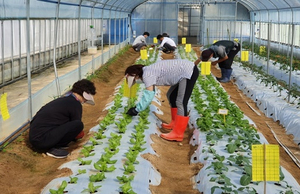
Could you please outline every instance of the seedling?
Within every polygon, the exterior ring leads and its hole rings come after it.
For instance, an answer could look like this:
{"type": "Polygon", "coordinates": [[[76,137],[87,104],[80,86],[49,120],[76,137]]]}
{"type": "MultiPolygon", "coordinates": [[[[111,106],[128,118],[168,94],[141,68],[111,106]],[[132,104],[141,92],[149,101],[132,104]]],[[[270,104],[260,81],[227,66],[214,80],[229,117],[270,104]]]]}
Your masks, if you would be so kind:
{"type": "Polygon", "coordinates": [[[117,168],[113,165],[109,167],[108,167],[106,163],[102,162],[100,164],[96,163],[94,163],[94,167],[95,169],[100,171],[101,172],[111,172],[115,170],[117,168]]]}
{"type": "Polygon", "coordinates": [[[106,177],[105,178],[105,173],[104,172],[100,172],[95,175],[91,175],[89,178],[90,181],[93,182],[99,182],[105,179],[106,177]]]}
{"type": "Polygon", "coordinates": [[[125,171],[124,174],[129,174],[134,172],[135,170],[135,166],[132,164],[127,164],[129,165],[125,165],[123,166],[125,171]]]}
{"type": "Polygon", "coordinates": [[[128,182],[123,185],[121,187],[122,194],[136,194],[132,189],[130,182],[128,182]]]}
{"type": "Polygon", "coordinates": [[[72,184],[76,184],[78,180],[78,177],[70,177],[72,176],[69,177],[70,179],[69,183],[72,184]]]}
{"type": "Polygon", "coordinates": [[[58,190],[51,189],[49,190],[51,194],[63,194],[65,189],[67,185],[67,182],[65,181],[63,181],[59,188],[58,189],[58,190]]]}
{"type": "Polygon", "coordinates": [[[88,185],[88,189],[84,189],[82,192],[82,193],[85,192],[93,193],[97,192],[97,189],[101,187],[101,185],[99,186],[94,186],[93,182],[90,182],[88,185]]]}
{"type": "Polygon", "coordinates": [[[121,184],[123,184],[131,181],[135,178],[134,177],[133,175],[128,176],[124,175],[122,177],[118,176],[117,177],[117,178],[121,184]]]}
{"type": "Polygon", "coordinates": [[[80,165],[90,165],[91,164],[92,160],[86,160],[86,161],[81,158],[78,158],[78,160],[80,163],[80,165]]]}
{"type": "Polygon", "coordinates": [[[81,174],[85,174],[86,173],[86,169],[81,169],[83,170],[79,169],[78,170],[78,174],[80,175],[81,174]]]}

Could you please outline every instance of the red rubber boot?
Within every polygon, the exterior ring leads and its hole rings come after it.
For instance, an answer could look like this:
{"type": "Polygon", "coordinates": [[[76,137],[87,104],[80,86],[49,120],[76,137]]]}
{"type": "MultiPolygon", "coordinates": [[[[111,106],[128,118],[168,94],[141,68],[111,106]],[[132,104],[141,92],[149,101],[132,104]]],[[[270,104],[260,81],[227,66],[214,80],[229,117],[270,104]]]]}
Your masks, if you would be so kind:
{"type": "Polygon", "coordinates": [[[176,115],[175,120],[174,126],[172,131],[170,133],[164,134],[160,134],[161,138],[172,141],[183,141],[184,133],[187,127],[189,119],[189,117],[187,116],[176,115]]]}
{"type": "Polygon", "coordinates": [[[162,128],[167,129],[172,129],[174,125],[176,114],[177,116],[177,108],[171,108],[171,119],[172,119],[170,123],[169,124],[165,123],[162,123],[162,128]]]}

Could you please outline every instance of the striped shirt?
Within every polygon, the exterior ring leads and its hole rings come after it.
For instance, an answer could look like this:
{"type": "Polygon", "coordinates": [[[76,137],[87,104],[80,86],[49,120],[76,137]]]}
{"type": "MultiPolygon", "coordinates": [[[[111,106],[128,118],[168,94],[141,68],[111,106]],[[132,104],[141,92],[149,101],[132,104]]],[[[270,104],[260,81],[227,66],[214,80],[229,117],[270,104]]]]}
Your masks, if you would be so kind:
{"type": "Polygon", "coordinates": [[[143,67],[143,81],[145,85],[145,87],[156,86],[170,86],[175,85],[185,78],[190,79],[192,75],[194,66],[195,66],[193,62],[187,60],[177,59],[174,59],[170,60],[163,60],[155,63],[149,66],[147,66],[143,67]]]}

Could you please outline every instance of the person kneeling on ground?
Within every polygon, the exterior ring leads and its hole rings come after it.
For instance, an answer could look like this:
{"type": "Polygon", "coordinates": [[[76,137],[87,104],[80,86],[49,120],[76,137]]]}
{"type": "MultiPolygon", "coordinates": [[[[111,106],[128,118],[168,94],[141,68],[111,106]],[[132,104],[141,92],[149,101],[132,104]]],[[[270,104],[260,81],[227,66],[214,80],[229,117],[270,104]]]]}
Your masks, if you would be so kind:
{"type": "Polygon", "coordinates": [[[146,39],[146,38],[150,36],[149,32],[144,32],[143,35],[141,35],[135,38],[135,39],[132,45],[133,49],[138,52],[143,48],[141,47],[145,47],[147,46],[146,39]]]}
{"type": "Polygon", "coordinates": [[[219,80],[217,81],[224,83],[229,82],[231,77],[232,72],[232,68],[231,67],[235,56],[240,50],[240,44],[234,41],[222,40],[215,43],[210,47],[202,52],[200,57],[197,61],[198,64],[201,60],[205,62],[209,60],[213,57],[219,59],[216,61],[214,61],[210,64],[215,65],[218,63],[221,70],[222,77],[216,79],[219,80]]]}
{"type": "Polygon", "coordinates": [[[139,65],[133,65],[128,67],[125,72],[126,78],[129,86],[131,87],[134,83],[139,82],[144,83],[146,88],[143,92],[141,99],[136,105],[135,107],[130,108],[127,112],[128,115],[135,116],[140,112],[144,110],[149,106],[155,95],[155,86],[171,86],[167,92],[167,96],[171,109],[172,120],[170,124],[163,124],[162,127],[169,129],[174,129],[169,133],[159,135],[164,139],[174,141],[183,141],[184,132],[187,126],[189,120],[187,106],[190,97],[197,79],[199,75],[199,69],[194,63],[187,60],[177,59],[172,60],[163,60],[155,63],[149,66],[139,65]]]}
{"type": "Polygon", "coordinates": [[[72,89],[64,96],[56,99],[48,103],[41,108],[36,114],[33,118],[30,124],[29,136],[29,140],[34,149],[41,150],[46,150],[46,155],[56,158],[66,158],[70,153],[65,149],[71,141],[76,141],[77,139],[81,139],[84,135],[84,130],[83,132],[84,125],[82,121],[82,104],[85,103],[89,104],[94,105],[94,101],[93,97],[96,93],[96,89],[93,82],[86,79],[82,79],[73,84],[72,89]]]}
{"type": "Polygon", "coordinates": [[[157,38],[161,43],[158,47],[158,49],[162,49],[163,52],[169,54],[169,53],[173,53],[177,47],[176,48],[176,43],[170,38],[169,37],[165,37],[159,34],[157,37],[157,38]]]}

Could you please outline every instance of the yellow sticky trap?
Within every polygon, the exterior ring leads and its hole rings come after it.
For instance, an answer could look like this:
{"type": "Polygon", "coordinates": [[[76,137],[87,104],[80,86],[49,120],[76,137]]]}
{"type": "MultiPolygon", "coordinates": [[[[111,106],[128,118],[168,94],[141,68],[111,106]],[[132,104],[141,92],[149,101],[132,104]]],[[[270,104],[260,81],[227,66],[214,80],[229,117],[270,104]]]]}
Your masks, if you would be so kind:
{"type": "Polygon", "coordinates": [[[186,38],[184,37],[182,37],[182,44],[186,44],[186,38]]]}
{"type": "Polygon", "coordinates": [[[4,121],[10,118],[10,116],[7,106],[7,93],[5,93],[1,95],[0,104],[1,114],[4,121]]]}
{"type": "Polygon", "coordinates": [[[156,44],[158,43],[158,41],[156,37],[153,38],[153,43],[156,44]]]}
{"type": "Polygon", "coordinates": [[[126,79],[125,78],[124,85],[123,96],[126,97],[130,98],[135,97],[136,97],[137,88],[137,84],[132,85],[130,89],[128,85],[128,84],[126,79]]]}
{"type": "Polygon", "coordinates": [[[191,52],[191,44],[186,44],[185,48],[186,52],[191,52]]]}
{"type": "Polygon", "coordinates": [[[211,62],[201,62],[201,75],[210,75],[211,71],[211,62]]]}
{"type": "Polygon", "coordinates": [[[242,51],[241,54],[241,61],[249,61],[249,51],[242,51]]]}
{"type": "Polygon", "coordinates": [[[266,51],[266,47],[264,46],[260,46],[260,53],[265,53],[266,51]]]}
{"type": "Polygon", "coordinates": [[[147,51],[145,48],[144,50],[140,50],[141,59],[144,60],[148,59],[147,51]]]}
{"type": "Polygon", "coordinates": [[[240,39],[236,38],[233,40],[238,43],[240,41],[238,40],[240,39]]]}
{"type": "Polygon", "coordinates": [[[215,43],[219,40],[214,40],[213,43],[215,43]]]}
{"type": "Polygon", "coordinates": [[[277,145],[268,145],[262,144],[264,145],[252,145],[252,180],[255,181],[280,181],[280,163],[279,150],[279,146],[277,145]]]}

